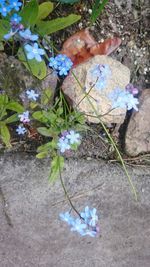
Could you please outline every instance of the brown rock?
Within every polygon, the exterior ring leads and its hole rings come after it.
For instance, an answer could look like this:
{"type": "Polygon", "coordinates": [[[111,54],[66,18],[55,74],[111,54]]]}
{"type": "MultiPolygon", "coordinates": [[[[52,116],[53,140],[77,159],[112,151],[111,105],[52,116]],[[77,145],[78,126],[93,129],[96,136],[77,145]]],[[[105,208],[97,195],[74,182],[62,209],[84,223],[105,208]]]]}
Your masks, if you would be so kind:
{"type": "Polygon", "coordinates": [[[146,153],[150,152],[150,89],[145,89],[142,93],[139,99],[139,111],[132,114],[127,130],[126,135],[125,146],[126,144],[126,153],[131,156],[136,156],[142,153],[146,153]]]}
{"type": "Polygon", "coordinates": [[[9,57],[4,53],[0,53],[0,88],[1,90],[5,90],[8,95],[12,98],[17,98],[22,94],[24,94],[25,90],[30,89],[34,89],[38,92],[41,93],[44,89],[48,88],[51,90],[52,96],[52,100],[57,83],[57,75],[50,69],[47,70],[47,75],[44,80],[39,80],[30,73],[20,61],[11,56],[9,57]]]}
{"type": "Polygon", "coordinates": [[[73,107],[77,107],[78,111],[84,112],[88,122],[99,123],[99,119],[95,117],[99,115],[101,120],[106,123],[116,123],[120,124],[124,121],[126,113],[126,109],[121,108],[117,108],[112,110],[112,104],[108,96],[114,89],[118,87],[125,90],[125,86],[129,83],[130,79],[130,70],[122,64],[116,60],[112,59],[111,57],[105,56],[98,56],[100,55],[94,57],[83,64],[79,64],[76,68],[73,69],[74,76],[71,72],[69,75],[64,81],[62,89],[63,89],[64,93],[68,96],[72,103],[73,107]],[[110,78],[109,77],[105,87],[103,90],[98,90],[93,86],[89,93],[91,79],[90,75],[89,70],[92,66],[96,66],[98,64],[105,64],[109,65],[111,72],[110,78]],[[93,108],[89,102],[91,102],[95,110],[93,108]],[[88,97],[84,96],[88,93],[88,97]],[[75,76],[77,79],[76,81],[75,76]]]}

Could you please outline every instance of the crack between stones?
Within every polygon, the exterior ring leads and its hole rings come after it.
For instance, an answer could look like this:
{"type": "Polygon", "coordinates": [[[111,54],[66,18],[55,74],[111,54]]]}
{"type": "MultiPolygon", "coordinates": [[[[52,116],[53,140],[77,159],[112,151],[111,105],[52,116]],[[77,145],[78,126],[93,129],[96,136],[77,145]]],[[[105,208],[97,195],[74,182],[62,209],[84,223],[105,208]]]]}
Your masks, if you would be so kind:
{"type": "Polygon", "coordinates": [[[2,205],[3,212],[7,223],[10,227],[14,227],[13,226],[10,216],[9,216],[7,211],[6,208],[6,200],[2,189],[0,185],[0,197],[2,205]]]}

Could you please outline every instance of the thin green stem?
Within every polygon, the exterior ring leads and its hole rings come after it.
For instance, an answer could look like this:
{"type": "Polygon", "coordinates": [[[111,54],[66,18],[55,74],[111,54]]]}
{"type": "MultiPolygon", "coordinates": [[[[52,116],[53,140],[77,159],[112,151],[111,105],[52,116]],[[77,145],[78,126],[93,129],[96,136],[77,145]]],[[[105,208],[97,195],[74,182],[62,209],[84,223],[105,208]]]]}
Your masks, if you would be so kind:
{"type": "MultiPolygon", "coordinates": [[[[97,111],[94,106],[89,97],[90,96],[86,94],[86,96],[88,100],[88,101],[97,117],[99,119],[100,123],[102,126],[107,135],[115,150],[118,156],[124,170],[127,177],[133,193],[136,201],[137,201],[137,194],[136,190],[134,186],[131,178],[126,167],[123,159],[116,144],[115,143],[115,142],[112,137],[109,133],[104,123],[100,120],[99,115],[97,111]]],[[[78,79],[74,73],[72,72],[74,77],[78,83],[82,90],[83,87],[78,79]]]]}

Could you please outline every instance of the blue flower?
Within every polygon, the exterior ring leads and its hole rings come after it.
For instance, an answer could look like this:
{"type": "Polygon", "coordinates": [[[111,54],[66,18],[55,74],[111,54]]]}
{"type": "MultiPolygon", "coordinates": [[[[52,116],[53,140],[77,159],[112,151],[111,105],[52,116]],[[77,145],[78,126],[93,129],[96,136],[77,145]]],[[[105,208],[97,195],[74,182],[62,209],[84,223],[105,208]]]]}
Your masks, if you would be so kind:
{"type": "Polygon", "coordinates": [[[38,39],[38,35],[32,34],[30,30],[31,29],[26,29],[23,31],[19,31],[19,34],[23,39],[33,41],[37,41],[38,39]]]}
{"type": "Polygon", "coordinates": [[[66,213],[60,213],[59,215],[61,220],[67,222],[69,226],[70,225],[73,225],[74,223],[74,218],[72,217],[71,216],[69,212],[64,212],[66,213]]]}
{"type": "Polygon", "coordinates": [[[133,108],[137,111],[138,111],[138,107],[137,106],[139,103],[138,99],[133,96],[132,94],[125,90],[119,88],[115,88],[108,96],[112,102],[112,108],[125,108],[123,109],[127,108],[127,110],[131,110],[133,108]]]}
{"type": "Polygon", "coordinates": [[[96,227],[98,220],[98,216],[96,214],[97,210],[94,208],[90,210],[88,206],[86,207],[85,208],[84,212],[81,212],[80,216],[81,214],[81,216],[87,224],[93,227],[96,227]]]}
{"type": "Polygon", "coordinates": [[[29,111],[25,111],[27,112],[24,112],[21,114],[17,116],[19,117],[21,122],[26,123],[30,122],[29,115],[29,111]]]}
{"type": "Polygon", "coordinates": [[[10,6],[11,8],[17,11],[19,11],[19,10],[22,5],[22,3],[17,0],[9,0],[10,6]]]}
{"type": "Polygon", "coordinates": [[[89,73],[91,77],[91,82],[97,90],[103,90],[106,86],[108,78],[111,76],[111,71],[109,65],[105,64],[97,64],[93,66],[89,71],[89,73]]]}
{"type": "Polygon", "coordinates": [[[17,33],[18,30],[15,30],[15,32],[12,28],[9,33],[6,34],[2,37],[6,40],[8,40],[17,33]]]}
{"type": "Polygon", "coordinates": [[[70,70],[73,64],[70,58],[69,59],[66,55],[60,54],[58,55],[54,58],[55,57],[51,57],[49,60],[50,61],[49,66],[53,68],[58,71],[58,72],[60,76],[65,75],[67,75],[69,70],[70,70]]]}
{"type": "Polygon", "coordinates": [[[72,144],[79,143],[80,141],[80,134],[79,133],[75,133],[75,131],[74,130],[70,130],[68,134],[66,136],[67,140],[68,138],[71,145],[72,144]]]}
{"type": "Polygon", "coordinates": [[[71,231],[76,231],[83,236],[85,235],[85,230],[87,227],[88,226],[84,223],[82,223],[81,219],[77,218],[74,222],[72,228],[71,226],[71,231]]]}
{"type": "Polygon", "coordinates": [[[69,142],[67,141],[69,140],[63,137],[62,137],[60,138],[59,139],[58,144],[58,148],[59,148],[61,153],[64,153],[65,151],[70,149],[71,148],[69,142]]]}
{"type": "Polygon", "coordinates": [[[18,14],[14,13],[16,14],[13,14],[13,17],[12,15],[10,19],[11,23],[19,24],[22,19],[23,18],[18,15],[18,14]]]}
{"type": "Polygon", "coordinates": [[[16,133],[17,131],[18,135],[22,135],[26,133],[27,129],[26,131],[26,128],[21,125],[19,125],[17,129],[16,128],[16,133]]]}
{"type": "Polygon", "coordinates": [[[42,60],[41,55],[44,55],[45,53],[45,51],[43,49],[39,48],[37,43],[34,43],[33,46],[28,44],[27,43],[24,47],[27,52],[27,57],[30,61],[30,59],[34,59],[34,58],[39,62],[43,61],[42,60]]]}
{"type": "Polygon", "coordinates": [[[2,6],[1,4],[0,10],[0,14],[5,17],[6,17],[9,12],[11,11],[11,7],[5,4],[3,4],[2,6]]]}
{"type": "Polygon", "coordinates": [[[32,90],[27,90],[26,92],[28,99],[35,101],[36,101],[39,96],[40,95],[34,92],[36,91],[32,90]]]}

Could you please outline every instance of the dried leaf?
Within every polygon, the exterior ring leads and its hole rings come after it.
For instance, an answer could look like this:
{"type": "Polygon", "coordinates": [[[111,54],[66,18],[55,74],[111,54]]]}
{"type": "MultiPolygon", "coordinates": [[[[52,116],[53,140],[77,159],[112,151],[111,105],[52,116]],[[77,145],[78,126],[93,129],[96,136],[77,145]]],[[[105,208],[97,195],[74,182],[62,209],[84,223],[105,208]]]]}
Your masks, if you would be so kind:
{"type": "Polygon", "coordinates": [[[112,38],[106,39],[103,43],[99,43],[95,45],[90,48],[90,53],[93,55],[108,55],[112,53],[113,51],[119,47],[121,43],[121,39],[117,37],[112,38]]]}

